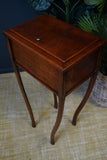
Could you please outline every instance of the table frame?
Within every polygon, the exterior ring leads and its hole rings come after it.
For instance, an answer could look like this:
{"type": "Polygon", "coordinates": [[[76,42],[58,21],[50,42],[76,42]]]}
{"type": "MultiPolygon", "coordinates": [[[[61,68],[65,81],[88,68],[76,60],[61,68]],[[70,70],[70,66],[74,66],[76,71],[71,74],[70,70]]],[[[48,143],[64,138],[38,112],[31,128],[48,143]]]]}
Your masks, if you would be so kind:
{"type": "MultiPolygon", "coordinates": [[[[64,85],[63,76],[63,72],[60,72],[60,79],[59,90],[58,88],[59,92],[58,96],[59,102],[59,106],[57,103],[57,95],[54,93],[53,92],[54,98],[54,108],[58,108],[58,111],[56,121],[53,128],[51,133],[50,140],[51,144],[55,144],[55,136],[56,132],[58,129],[61,122],[64,109],[64,105],[66,94],[64,92],[64,85]]],[[[9,51],[11,60],[13,65],[14,70],[16,75],[17,80],[23,96],[28,110],[29,112],[30,117],[32,122],[32,127],[36,127],[36,125],[33,113],[28,99],[23,85],[19,70],[18,71],[18,66],[16,65],[14,56],[12,50],[11,42],[10,39],[6,38],[9,51]]],[[[94,84],[96,79],[98,69],[98,67],[96,71],[95,69],[95,72],[91,75],[89,84],[88,88],[84,97],[74,114],[72,122],[73,125],[76,125],[77,122],[77,118],[80,112],[84,106],[88,99],[92,90],[94,84]]],[[[99,54],[99,57],[97,61],[97,66],[99,63],[101,58],[101,54],[99,54]]]]}
{"type": "Polygon", "coordinates": [[[66,96],[83,83],[90,78],[90,81],[85,95],[82,100],[80,104],[77,108],[75,112],[72,120],[72,124],[76,125],[79,114],[83,108],[89,97],[95,82],[100,63],[103,46],[106,41],[101,38],[96,36],[89,33],[85,32],[78,28],[72,25],[68,24],[53,17],[48,15],[42,15],[26,22],[9,29],[4,32],[6,39],[10,56],[19,86],[26,104],[32,123],[32,127],[36,127],[36,124],[32,109],[27,96],[21,77],[18,67],[22,68],[23,70],[27,72],[39,81],[49,89],[53,92],[54,104],[54,108],[58,110],[56,120],[50,135],[50,143],[55,145],[55,135],[60,125],[62,119],[64,108],[64,104],[66,96]],[[56,101],[58,97],[58,102],[56,101]]]}

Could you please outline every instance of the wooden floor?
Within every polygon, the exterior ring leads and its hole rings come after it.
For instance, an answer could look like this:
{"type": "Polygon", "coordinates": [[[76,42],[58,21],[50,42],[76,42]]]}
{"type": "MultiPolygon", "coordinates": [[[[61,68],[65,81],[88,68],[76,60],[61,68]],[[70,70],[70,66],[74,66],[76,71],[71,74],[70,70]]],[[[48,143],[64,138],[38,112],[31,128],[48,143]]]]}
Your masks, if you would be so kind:
{"type": "Polygon", "coordinates": [[[99,107],[94,103],[90,97],[84,108],[80,114],[78,119],[77,126],[72,126],[71,121],[73,117],[73,113],[80,102],[84,94],[88,84],[88,81],[81,86],[67,97],[65,103],[65,108],[63,117],[62,122],[56,134],[56,141],[55,145],[50,145],[50,133],[55,121],[57,113],[57,110],[53,108],[53,94],[46,88],[26,73],[22,71],[21,75],[32,107],[37,124],[37,128],[32,128],[30,118],[26,108],[26,106],[18,86],[14,73],[0,75],[0,160],[106,160],[107,158],[107,109],[99,107]]]}

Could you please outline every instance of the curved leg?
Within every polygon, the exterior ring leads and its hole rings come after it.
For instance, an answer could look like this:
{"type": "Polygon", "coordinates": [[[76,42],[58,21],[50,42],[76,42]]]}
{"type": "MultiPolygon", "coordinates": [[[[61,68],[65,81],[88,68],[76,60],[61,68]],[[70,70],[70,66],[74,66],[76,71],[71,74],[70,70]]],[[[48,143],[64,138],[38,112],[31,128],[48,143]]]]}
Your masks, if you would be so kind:
{"type": "Polygon", "coordinates": [[[59,99],[59,104],[57,117],[56,121],[51,133],[51,144],[55,144],[54,137],[57,130],[61,122],[64,108],[64,99],[60,98],[59,99]]]}
{"type": "Polygon", "coordinates": [[[21,78],[20,73],[18,70],[18,69],[19,68],[15,69],[15,72],[18,82],[20,88],[25,101],[27,108],[29,112],[32,123],[32,127],[36,127],[36,125],[33,113],[29,102],[24,88],[21,78]]]}
{"type": "Polygon", "coordinates": [[[26,104],[27,106],[27,108],[29,112],[32,122],[32,127],[35,127],[36,126],[34,116],[29,102],[24,88],[21,78],[20,74],[18,70],[18,67],[16,66],[13,54],[12,50],[11,41],[9,39],[5,39],[7,40],[8,47],[10,54],[10,56],[13,66],[16,76],[19,86],[21,90],[23,96],[26,104]]]}
{"type": "Polygon", "coordinates": [[[54,96],[54,108],[58,109],[57,108],[57,97],[55,93],[53,94],[54,96]]]}
{"type": "Polygon", "coordinates": [[[96,75],[98,75],[96,73],[91,77],[88,88],[84,97],[76,111],[75,111],[72,122],[73,125],[76,125],[77,118],[80,112],[84,106],[89,97],[91,92],[96,79],[96,75]]]}

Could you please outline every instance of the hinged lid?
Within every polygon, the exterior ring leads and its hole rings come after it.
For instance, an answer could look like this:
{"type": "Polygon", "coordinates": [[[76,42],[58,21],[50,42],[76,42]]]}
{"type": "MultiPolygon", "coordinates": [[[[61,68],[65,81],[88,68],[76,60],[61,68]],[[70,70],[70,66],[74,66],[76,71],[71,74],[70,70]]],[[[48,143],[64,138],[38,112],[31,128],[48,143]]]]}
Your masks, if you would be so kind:
{"type": "Polygon", "coordinates": [[[30,43],[37,47],[38,47],[44,51],[48,54],[56,59],[62,63],[66,63],[67,62],[73,58],[78,55],[80,56],[89,48],[93,49],[91,48],[94,46],[98,47],[98,45],[102,46],[103,40],[100,40],[102,39],[98,37],[89,33],[85,32],[78,28],[66,23],[59,20],[51,16],[47,15],[43,15],[38,17],[24,23],[14,27],[8,30],[11,31],[14,35],[15,36],[16,35],[25,40],[30,44],[30,43]]]}

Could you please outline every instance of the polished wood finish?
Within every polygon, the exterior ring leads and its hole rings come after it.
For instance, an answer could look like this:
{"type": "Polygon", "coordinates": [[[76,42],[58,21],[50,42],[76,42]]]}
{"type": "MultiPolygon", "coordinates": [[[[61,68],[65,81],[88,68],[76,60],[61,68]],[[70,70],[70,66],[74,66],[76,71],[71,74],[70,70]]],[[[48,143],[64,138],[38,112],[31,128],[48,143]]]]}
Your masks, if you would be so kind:
{"type": "Polygon", "coordinates": [[[93,76],[91,77],[89,85],[85,95],[83,99],[75,112],[73,117],[72,124],[75,125],[76,125],[77,119],[78,116],[80,112],[84,106],[89,97],[91,92],[96,79],[97,74],[93,74],[93,76]]]}
{"type": "Polygon", "coordinates": [[[12,53],[13,53],[12,50],[11,46],[11,42],[8,38],[7,41],[7,43],[10,54],[10,56],[13,66],[16,76],[18,83],[20,88],[25,101],[27,108],[29,112],[30,118],[31,116],[32,123],[32,127],[36,127],[36,125],[33,113],[28,99],[24,88],[20,74],[20,73],[17,66],[16,66],[14,57],[12,53]]]}
{"type": "MultiPolygon", "coordinates": [[[[75,125],[76,123],[77,117],[87,100],[94,84],[96,75],[100,61],[101,57],[102,47],[105,42],[104,40],[96,36],[89,33],[85,32],[80,29],[73,26],[65,23],[55,18],[48,15],[43,15],[38,17],[5,31],[4,33],[7,39],[8,47],[10,52],[10,56],[15,58],[11,58],[14,68],[17,77],[19,77],[19,74],[16,67],[19,66],[30,74],[53,92],[54,96],[54,107],[59,109],[58,110],[56,121],[51,133],[51,144],[55,143],[54,137],[57,130],[61,122],[62,116],[63,114],[65,97],[69,94],[76,88],[89,78],[91,79],[88,89],[85,96],[82,101],[75,113],[72,123],[75,125]],[[59,104],[57,104],[57,97],[58,95],[59,104]]],[[[24,88],[20,78],[16,78],[18,79],[20,88],[24,88]]],[[[23,96],[27,98],[23,89],[22,90],[23,96]]],[[[32,121],[34,121],[33,118],[33,113],[31,116],[32,121]]],[[[31,112],[31,107],[27,107],[29,108],[31,112]]]]}

